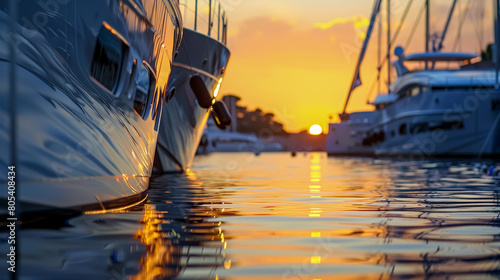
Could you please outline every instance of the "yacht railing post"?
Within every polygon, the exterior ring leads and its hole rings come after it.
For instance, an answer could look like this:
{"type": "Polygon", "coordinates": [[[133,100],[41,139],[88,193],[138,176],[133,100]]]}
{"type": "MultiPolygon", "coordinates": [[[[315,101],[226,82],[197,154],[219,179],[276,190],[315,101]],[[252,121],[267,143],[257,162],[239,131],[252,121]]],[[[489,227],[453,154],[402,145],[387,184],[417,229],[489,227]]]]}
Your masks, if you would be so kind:
{"type": "Polygon", "coordinates": [[[378,47],[377,54],[377,67],[378,65],[377,74],[377,89],[378,93],[376,94],[381,94],[381,78],[380,80],[382,68],[381,62],[382,60],[382,29],[383,31],[382,22],[382,18],[380,15],[378,22],[378,36],[377,49],[378,47]]]}
{"type": "Polygon", "coordinates": [[[221,16],[221,5],[219,0],[218,7],[218,18],[217,35],[217,40],[220,41],[220,32],[221,16]]]}
{"type": "Polygon", "coordinates": [[[390,0],[387,0],[387,22],[388,26],[387,33],[387,63],[388,83],[387,88],[388,93],[390,93],[391,77],[391,63],[390,59],[391,45],[391,30],[390,26],[391,22],[390,13],[391,4],[390,0]]]}
{"type": "Polygon", "coordinates": [[[211,36],[212,19],[212,0],[209,0],[209,11],[208,28],[208,34],[206,35],[211,36]]]}
{"type": "Polygon", "coordinates": [[[228,19],[229,18],[225,17],[224,30],[224,44],[227,45],[228,35],[227,36],[228,24],[228,19]]]}
{"type": "Polygon", "coordinates": [[[194,29],[196,32],[197,28],[197,21],[198,5],[198,0],[195,0],[195,8],[194,23],[194,29]]]}
{"type": "MultiPolygon", "coordinates": [[[[425,34],[425,52],[429,52],[429,42],[430,24],[430,5],[429,0],[426,0],[426,15],[425,34]]],[[[426,60],[425,65],[425,70],[428,70],[428,63],[426,60]]]]}
{"type": "Polygon", "coordinates": [[[494,38],[495,42],[494,47],[495,72],[495,89],[497,90],[500,88],[499,83],[499,79],[500,57],[500,38],[499,34],[500,28],[499,24],[500,12],[500,0],[495,0],[494,4],[494,33],[495,31],[494,38]]]}

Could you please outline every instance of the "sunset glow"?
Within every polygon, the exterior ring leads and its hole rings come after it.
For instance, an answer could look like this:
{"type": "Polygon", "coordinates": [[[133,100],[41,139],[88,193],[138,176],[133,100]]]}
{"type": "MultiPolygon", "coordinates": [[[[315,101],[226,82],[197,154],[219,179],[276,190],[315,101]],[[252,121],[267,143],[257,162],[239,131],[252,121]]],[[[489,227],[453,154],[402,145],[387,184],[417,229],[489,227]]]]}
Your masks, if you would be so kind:
{"type": "MultiPolygon", "coordinates": [[[[338,0],[319,0],[315,2],[295,0],[253,0],[251,1],[231,1],[232,7],[226,7],[230,16],[228,45],[231,52],[231,58],[220,94],[237,94],[250,109],[260,108],[274,113],[278,121],[283,123],[287,131],[296,132],[308,129],[311,123],[317,123],[326,129],[330,115],[333,121],[338,121],[338,115],[342,110],[358,56],[367,30],[373,0],[360,0],[355,3],[338,0]]],[[[491,1],[473,1],[467,15],[472,19],[484,19],[485,27],[479,36],[473,24],[465,25],[456,44],[459,20],[451,20],[448,35],[444,42],[444,51],[460,50],[478,53],[481,47],[492,41],[491,16],[491,1]],[[480,10],[480,3],[485,3],[485,12],[480,10]]],[[[371,110],[373,106],[367,105],[367,100],[373,100],[377,93],[376,73],[377,63],[377,32],[375,29],[361,71],[362,86],[356,89],[349,104],[348,111],[371,110]]],[[[411,11],[403,25],[396,44],[404,46],[409,42],[406,53],[420,52],[424,50],[424,28],[422,19],[415,30],[414,37],[409,41],[409,35],[424,1],[412,1],[411,11]]],[[[433,13],[431,13],[431,34],[438,34],[443,28],[451,1],[447,0],[431,0],[433,13]]],[[[391,24],[392,34],[396,30],[408,1],[392,1],[391,24]]],[[[382,92],[386,92],[387,70],[383,65],[380,88],[382,92]]],[[[457,17],[467,7],[464,0],[456,9],[457,17]]],[[[385,6],[382,11],[383,32],[387,30],[385,6]]],[[[385,34],[383,33],[382,48],[385,51],[385,34]]]]}

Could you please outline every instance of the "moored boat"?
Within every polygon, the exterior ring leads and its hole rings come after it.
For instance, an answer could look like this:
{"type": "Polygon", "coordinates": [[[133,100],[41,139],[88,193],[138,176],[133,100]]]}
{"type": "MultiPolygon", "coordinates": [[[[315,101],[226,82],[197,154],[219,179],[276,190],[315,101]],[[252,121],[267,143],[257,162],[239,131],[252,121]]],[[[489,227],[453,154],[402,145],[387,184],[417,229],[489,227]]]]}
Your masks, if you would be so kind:
{"type": "MultiPolygon", "coordinates": [[[[368,34],[363,47],[340,122],[330,124],[327,146],[327,150],[330,155],[359,155],[400,156],[416,159],[439,156],[446,157],[495,157],[500,155],[500,85],[499,81],[500,55],[494,54],[495,61],[479,60],[478,54],[470,53],[441,51],[448,26],[455,7],[456,1],[452,4],[448,18],[439,42],[430,51],[428,39],[426,43],[426,51],[421,53],[405,54],[403,47],[396,47],[393,52],[399,59],[388,65],[388,72],[395,68],[396,80],[391,84],[389,73],[388,93],[379,95],[372,103],[376,109],[372,111],[347,114],[345,110],[350,95],[355,88],[360,85],[359,71],[374,23],[380,10],[381,1],[375,1],[368,34]],[[408,66],[415,62],[425,66],[421,68],[408,66]]],[[[495,2],[494,6],[495,16],[495,49],[499,49],[500,42],[497,31],[499,8],[495,2]]],[[[389,47],[394,38],[388,40],[389,47]]]]}
{"type": "MultiPolygon", "coordinates": [[[[14,109],[5,102],[0,102],[0,142],[3,148],[10,145],[10,152],[1,152],[0,166],[3,171],[15,164],[16,196],[16,202],[23,212],[58,209],[107,211],[113,208],[129,206],[144,199],[152,169],[161,112],[173,54],[178,47],[182,36],[182,21],[178,4],[176,0],[94,1],[60,1],[44,6],[42,2],[22,1],[2,2],[0,12],[0,95],[4,101],[13,98],[14,109]]],[[[7,172],[0,174],[2,184],[7,185],[7,172]]],[[[7,192],[1,192],[0,200],[7,200],[7,192]]]]}
{"type": "MultiPolygon", "coordinates": [[[[209,23],[208,31],[204,34],[197,26],[198,15],[195,11],[194,18],[194,29],[184,28],[184,33],[180,48],[174,59],[171,77],[167,86],[172,98],[164,104],[160,128],[155,166],[160,173],[184,172],[189,167],[194,157],[206,123],[211,113],[216,115],[216,121],[223,117],[216,114],[227,114],[227,110],[221,101],[216,101],[230,56],[230,52],[226,45],[227,41],[227,17],[221,9],[220,2],[218,10],[212,8],[212,1],[209,1],[209,23]],[[212,34],[213,17],[212,14],[218,14],[216,29],[212,34]],[[213,34],[217,34],[217,38],[211,38],[213,34]]],[[[199,10],[197,0],[195,10],[199,10]]]]}

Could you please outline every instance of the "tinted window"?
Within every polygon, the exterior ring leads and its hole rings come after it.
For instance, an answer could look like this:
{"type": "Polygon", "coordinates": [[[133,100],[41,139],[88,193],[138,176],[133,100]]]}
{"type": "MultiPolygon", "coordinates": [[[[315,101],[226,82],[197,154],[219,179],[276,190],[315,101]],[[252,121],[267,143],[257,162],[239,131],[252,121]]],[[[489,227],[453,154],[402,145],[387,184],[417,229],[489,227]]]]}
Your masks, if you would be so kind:
{"type": "Polygon", "coordinates": [[[155,96],[156,79],[151,69],[143,62],[138,72],[136,79],[136,85],[137,83],[136,91],[134,99],[134,109],[137,114],[145,119],[150,114],[146,114],[148,105],[152,105],[156,103],[155,96]]]}
{"type": "Polygon", "coordinates": [[[122,40],[114,35],[107,28],[102,28],[98,35],[91,66],[91,76],[98,82],[110,91],[114,91],[118,82],[123,60],[124,53],[126,47],[122,40]]]}

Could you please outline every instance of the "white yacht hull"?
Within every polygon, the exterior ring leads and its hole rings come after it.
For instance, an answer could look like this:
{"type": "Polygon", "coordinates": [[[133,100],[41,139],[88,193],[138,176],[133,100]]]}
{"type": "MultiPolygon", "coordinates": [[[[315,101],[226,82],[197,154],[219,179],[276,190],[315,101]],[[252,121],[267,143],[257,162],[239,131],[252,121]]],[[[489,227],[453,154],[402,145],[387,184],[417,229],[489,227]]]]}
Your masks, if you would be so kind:
{"type": "Polygon", "coordinates": [[[205,35],[185,28],[183,36],[183,40],[173,63],[172,72],[168,86],[169,92],[175,87],[175,94],[164,106],[162,113],[162,118],[158,141],[156,166],[163,173],[181,172],[189,168],[194,157],[211,109],[204,109],[198,103],[190,85],[190,78],[195,75],[201,76],[212,98],[215,98],[214,94],[218,84],[223,76],[230,57],[230,52],[224,44],[205,35]]]}
{"type": "Polygon", "coordinates": [[[478,90],[473,94],[469,91],[454,90],[447,92],[440,91],[436,92],[430,92],[401,100],[381,111],[382,118],[381,122],[374,126],[371,131],[384,131],[385,140],[373,146],[375,155],[401,155],[417,157],[450,156],[493,156],[500,155],[500,125],[498,121],[500,114],[500,106],[495,105],[500,99],[500,91],[488,90],[478,90]],[[406,125],[406,133],[401,133],[400,128],[406,125]]]}
{"type": "Polygon", "coordinates": [[[377,115],[377,111],[368,111],[366,112],[357,112],[349,114],[349,120],[343,120],[338,123],[330,123],[326,143],[326,150],[329,156],[349,156],[353,155],[362,156],[373,156],[373,148],[369,147],[363,145],[363,140],[366,136],[366,132],[372,127],[377,115]]]}
{"type": "MultiPolygon", "coordinates": [[[[147,0],[134,2],[113,0],[75,1],[48,7],[29,1],[17,1],[19,13],[17,20],[7,13],[7,6],[4,2],[0,14],[0,96],[4,101],[0,103],[0,142],[3,149],[0,158],[0,169],[7,170],[7,166],[16,165],[17,204],[23,212],[58,209],[85,210],[102,210],[124,206],[143,200],[149,181],[153,164],[159,121],[157,112],[161,107],[171,67],[171,57],[181,33],[178,5],[176,1],[147,0]],[[16,72],[15,82],[16,116],[12,115],[8,103],[12,81],[10,68],[13,56],[9,51],[10,33],[9,24],[16,20],[14,33],[16,72]],[[135,101],[140,80],[140,71],[148,71],[156,77],[149,76],[148,93],[142,102],[135,101]],[[17,163],[11,162],[9,145],[14,140],[16,144],[17,163]],[[10,121],[14,116],[17,121],[17,139],[11,134],[10,121]],[[134,108],[135,104],[142,104],[144,108],[140,116],[134,108]],[[150,70],[137,70],[144,65],[152,66],[150,70]],[[32,19],[38,24],[29,24],[32,19]]],[[[0,174],[0,183],[7,186],[7,171],[0,174]]],[[[0,193],[0,200],[7,200],[7,191],[0,193]]]]}
{"type": "Polygon", "coordinates": [[[417,159],[431,157],[493,157],[500,156],[500,91],[487,87],[474,90],[476,91],[455,89],[426,92],[417,95],[403,98],[384,108],[370,112],[363,112],[353,113],[354,119],[349,123],[345,121],[330,125],[330,130],[327,140],[327,151],[329,155],[366,156],[374,155],[395,157],[400,156],[417,159]],[[365,114],[372,113],[366,116],[369,120],[369,124],[361,122],[356,114],[365,114]]]}

